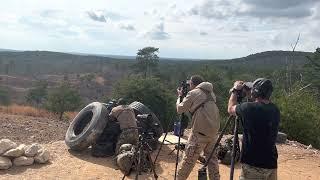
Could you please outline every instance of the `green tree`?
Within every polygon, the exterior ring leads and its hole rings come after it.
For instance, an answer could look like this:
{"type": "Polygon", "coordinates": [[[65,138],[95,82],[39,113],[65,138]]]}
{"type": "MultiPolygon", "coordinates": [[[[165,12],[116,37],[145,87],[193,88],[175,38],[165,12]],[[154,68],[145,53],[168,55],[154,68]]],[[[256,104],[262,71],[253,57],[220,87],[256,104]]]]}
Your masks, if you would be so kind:
{"type": "Polygon", "coordinates": [[[114,87],[113,96],[117,98],[122,97],[128,100],[128,102],[138,101],[144,104],[152,110],[157,116],[160,120],[163,126],[166,127],[167,123],[172,120],[172,118],[175,113],[175,98],[173,94],[169,92],[169,91],[165,85],[161,83],[159,79],[151,77],[149,78],[133,77],[129,77],[118,82],[114,87]]]}
{"type": "Polygon", "coordinates": [[[80,107],[82,103],[81,97],[80,96],[78,92],[70,87],[70,86],[66,84],[62,84],[62,85],[55,89],[50,93],[49,92],[48,100],[46,106],[48,110],[58,114],[59,116],[60,121],[63,117],[63,113],[67,111],[73,111],[80,107]]]}
{"type": "Polygon", "coordinates": [[[315,87],[319,95],[320,93],[320,48],[317,48],[315,52],[311,56],[307,56],[308,61],[306,65],[304,67],[306,78],[306,80],[309,82],[307,83],[312,83],[312,86],[315,87]]]}
{"type": "Polygon", "coordinates": [[[26,101],[29,103],[38,107],[45,102],[46,98],[47,100],[48,91],[47,89],[48,83],[44,81],[39,81],[34,88],[30,89],[27,94],[26,97],[26,101]]]}
{"type": "Polygon", "coordinates": [[[153,74],[157,73],[158,69],[159,58],[158,56],[159,48],[151,47],[146,47],[142,49],[140,49],[138,50],[136,58],[137,61],[136,64],[134,64],[133,68],[136,73],[142,73],[144,77],[144,78],[148,77],[153,74]]]}
{"type": "Polygon", "coordinates": [[[8,106],[10,103],[10,96],[8,90],[4,89],[1,88],[0,91],[0,104],[3,105],[8,106]]]}

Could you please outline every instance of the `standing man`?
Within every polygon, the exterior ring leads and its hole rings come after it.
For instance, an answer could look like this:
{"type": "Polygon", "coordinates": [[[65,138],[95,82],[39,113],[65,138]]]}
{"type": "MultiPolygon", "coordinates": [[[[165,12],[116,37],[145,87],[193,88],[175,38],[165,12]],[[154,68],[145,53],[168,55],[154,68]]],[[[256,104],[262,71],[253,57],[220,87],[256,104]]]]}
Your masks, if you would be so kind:
{"type": "MultiPolygon", "coordinates": [[[[203,151],[205,156],[208,157],[217,139],[217,135],[220,125],[219,109],[216,104],[216,98],[213,92],[213,85],[208,82],[204,82],[203,78],[198,75],[193,75],[190,80],[190,90],[186,96],[180,104],[180,99],[183,95],[182,89],[180,87],[177,91],[179,96],[177,102],[176,106],[178,114],[189,112],[192,114],[192,126],[191,133],[189,136],[187,145],[184,154],[181,165],[178,171],[177,180],[183,180],[187,179],[193,168],[202,151],[203,151]]],[[[208,167],[209,177],[210,180],[220,180],[218,161],[217,157],[214,155],[209,161],[208,167]]]]}
{"type": "Polygon", "coordinates": [[[277,180],[277,160],[278,156],[276,146],[275,144],[277,135],[280,118],[280,112],[276,105],[269,100],[273,90],[272,82],[268,79],[260,78],[253,82],[253,86],[251,91],[251,95],[255,102],[247,102],[237,105],[237,92],[241,91],[243,87],[243,81],[236,81],[232,90],[228,105],[228,111],[230,115],[236,115],[242,118],[243,131],[242,154],[241,158],[242,170],[240,180],[247,180],[251,179],[262,180],[277,180]]]}
{"type": "Polygon", "coordinates": [[[116,145],[115,153],[118,154],[119,149],[122,144],[128,144],[137,145],[139,136],[137,126],[135,115],[135,114],[132,108],[127,105],[123,105],[125,104],[123,99],[119,99],[116,107],[112,108],[112,109],[109,115],[111,119],[118,121],[120,125],[120,128],[121,132],[116,145]]]}

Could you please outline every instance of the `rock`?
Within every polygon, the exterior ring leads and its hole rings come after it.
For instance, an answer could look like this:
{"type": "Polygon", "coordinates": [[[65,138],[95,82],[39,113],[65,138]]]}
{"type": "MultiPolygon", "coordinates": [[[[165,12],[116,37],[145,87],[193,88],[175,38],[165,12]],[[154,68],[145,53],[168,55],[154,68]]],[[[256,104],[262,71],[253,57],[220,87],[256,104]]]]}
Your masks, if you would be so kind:
{"type": "Polygon", "coordinates": [[[0,170],[10,169],[8,168],[12,167],[12,163],[10,159],[6,157],[1,157],[0,155],[0,170]]]}
{"type": "Polygon", "coordinates": [[[32,165],[34,161],[34,158],[30,157],[21,156],[21,157],[16,158],[13,160],[13,164],[16,166],[25,166],[32,165]]]}
{"type": "Polygon", "coordinates": [[[279,131],[276,139],[276,143],[280,143],[281,144],[286,143],[287,137],[288,136],[284,133],[280,132],[279,131]]]}
{"type": "Polygon", "coordinates": [[[39,144],[35,143],[34,144],[26,146],[25,149],[25,156],[29,157],[33,157],[38,153],[41,148],[42,150],[42,148],[39,144]]]}
{"type": "Polygon", "coordinates": [[[0,155],[1,155],[7,151],[9,150],[17,147],[17,144],[14,142],[8,139],[1,139],[0,142],[0,155]]]}
{"type": "Polygon", "coordinates": [[[41,149],[38,154],[34,157],[35,162],[43,164],[44,163],[48,162],[50,158],[50,154],[48,150],[45,149],[41,149]]]}
{"type": "Polygon", "coordinates": [[[26,146],[27,145],[21,144],[19,146],[13,149],[11,149],[4,153],[3,156],[10,157],[14,158],[19,157],[25,154],[23,153],[25,152],[24,149],[26,146]]]}
{"type": "Polygon", "coordinates": [[[307,147],[307,151],[308,150],[313,148],[311,144],[307,147]]]}

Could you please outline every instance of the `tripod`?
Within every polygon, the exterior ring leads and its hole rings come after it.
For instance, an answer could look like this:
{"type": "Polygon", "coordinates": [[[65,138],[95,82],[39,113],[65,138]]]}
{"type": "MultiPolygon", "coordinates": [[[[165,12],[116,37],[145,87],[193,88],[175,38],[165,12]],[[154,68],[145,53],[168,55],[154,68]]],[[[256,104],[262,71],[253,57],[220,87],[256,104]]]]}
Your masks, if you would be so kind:
{"type": "MultiPolygon", "coordinates": [[[[152,149],[146,141],[144,136],[146,136],[145,133],[143,133],[139,136],[139,140],[138,144],[137,149],[134,153],[133,157],[134,159],[132,165],[132,167],[134,163],[136,169],[136,173],[135,180],[138,180],[138,176],[141,175],[141,167],[142,163],[149,163],[149,164],[151,167],[150,172],[153,172],[154,178],[157,179],[158,177],[157,173],[156,175],[154,164],[151,157],[150,152],[152,149]],[[142,162],[142,158],[145,157],[146,155],[146,158],[147,162],[142,162]]],[[[124,180],[126,176],[130,174],[130,171],[129,173],[124,175],[122,179],[123,180],[124,180]]]]}
{"type": "MultiPolygon", "coordinates": [[[[208,165],[209,161],[212,157],[219,144],[229,125],[234,117],[235,116],[229,116],[229,117],[226,123],[217,140],[211,152],[204,165],[198,171],[198,180],[207,180],[207,175],[206,168],[208,165]]],[[[236,160],[236,149],[238,145],[238,133],[239,119],[237,116],[234,121],[234,135],[232,151],[231,157],[232,156],[231,160],[230,175],[230,180],[233,180],[234,172],[234,168],[236,160]]]]}

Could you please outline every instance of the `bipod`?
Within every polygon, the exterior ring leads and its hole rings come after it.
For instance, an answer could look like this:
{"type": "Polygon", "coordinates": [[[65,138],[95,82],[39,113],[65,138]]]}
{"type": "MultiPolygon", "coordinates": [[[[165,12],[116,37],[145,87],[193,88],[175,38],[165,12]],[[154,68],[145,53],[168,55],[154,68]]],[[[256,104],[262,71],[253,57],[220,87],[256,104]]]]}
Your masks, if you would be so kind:
{"type": "Polygon", "coordinates": [[[207,173],[206,168],[208,165],[209,161],[212,157],[220,142],[228,127],[231,121],[234,116],[231,116],[231,114],[228,118],[226,123],[223,129],[219,135],[219,136],[210,154],[205,163],[198,171],[198,180],[207,180],[207,173]]]}

